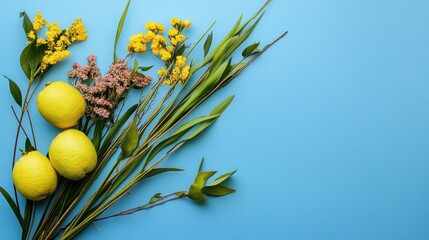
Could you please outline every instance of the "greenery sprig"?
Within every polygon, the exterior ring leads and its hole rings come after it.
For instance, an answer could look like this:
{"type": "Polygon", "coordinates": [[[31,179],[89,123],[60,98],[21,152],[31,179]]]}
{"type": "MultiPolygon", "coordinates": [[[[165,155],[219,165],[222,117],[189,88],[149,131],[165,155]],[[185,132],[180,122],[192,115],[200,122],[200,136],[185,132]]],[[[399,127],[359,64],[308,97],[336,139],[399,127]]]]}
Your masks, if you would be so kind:
{"type": "MultiPolygon", "coordinates": [[[[130,214],[181,199],[190,199],[198,202],[205,201],[208,196],[225,196],[236,191],[226,185],[227,181],[237,170],[222,174],[210,181],[217,171],[202,171],[203,159],[194,181],[187,190],[181,190],[165,195],[156,192],[145,204],[108,216],[101,216],[105,211],[140,184],[146,180],[168,172],[178,172],[184,170],[172,167],[159,167],[163,161],[202,133],[218,119],[232,102],[234,95],[226,98],[205,115],[190,119],[190,115],[204,102],[220,89],[226,86],[276,42],[285,36],[287,31],[272,42],[259,49],[260,42],[251,44],[242,50],[240,60],[236,61],[231,57],[239,54],[239,50],[255,29],[264,14],[264,10],[271,1],[269,0],[249,19],[244,22],[241,16],[231,29],[217,45],[213,47],[213,23],[194,45],[187,45],[185,32],[191,25],[190,21],[173,18],[166,38],[163,24],[150,22],[145,25],[146,32],[142,32],[132,36],[127,47],[128,53],[123,59],[119,58],[116,51],[130,4],[128,0],[119,22],[114,42],[113,63],[106,74],[101,74],[96,64],[96,58],[92,56],[88,57],[88,65],[82,66],[76,63],[69,73],[70,81],[85,97],[87,104],[86,115],[78,122],[77,129],[85,133],[91,140],[97,152],[98,159],[95,169],[80,181],[72,181],[61,178],[56,193],[49,198],[39,219],[34,214],[36,203],[28,199],[22,216],[16,189],[13,198],[0,186],[0,191],[10,206],[22,228],[22,239],[72,239],[93,222],[130,214]],[[154,54],[163,64],[155,81],[146,73],[154,66],[143,66],[133,59],[137,54],[146,54],[148,51],[154,54]],[[135,104],[121,111],[125,106],[124,101],[132,89],[146,92],[135,104]],[[202,43],[204,56],[201,62],[188,61],[191,52],[202,43]],[[161,87],[169,87],[164,96],[158,98],[161,87]],[[106,168],[107,174],[101,174],[106,168]]],[[[25,152],[37,148],[33,127],[28,109],[28,104],[46,72],[54,65],[70,54],[67,49],[73,42],[86,40],[86,32],[80,19],[73,23],[69,29],[58,31],[58,25],[47,25],[49,34],[46,39],[38,37],[39,29],[47,24],[39,12],[32,22],[26,14],[22,13],[24,29],[29,43],[21,55],[21,67],[29,80],[28,87],[23,98],[20,89],[14,81],[8,78],[12,96],[22,112],[18,115],[12,106],[18,125],[12,167],[16,159],[17,146],[21,131],[26,136],[25,152]],[[26,131],[23,125],[24,115],[28,119],[31,132],[26,131]]]]}

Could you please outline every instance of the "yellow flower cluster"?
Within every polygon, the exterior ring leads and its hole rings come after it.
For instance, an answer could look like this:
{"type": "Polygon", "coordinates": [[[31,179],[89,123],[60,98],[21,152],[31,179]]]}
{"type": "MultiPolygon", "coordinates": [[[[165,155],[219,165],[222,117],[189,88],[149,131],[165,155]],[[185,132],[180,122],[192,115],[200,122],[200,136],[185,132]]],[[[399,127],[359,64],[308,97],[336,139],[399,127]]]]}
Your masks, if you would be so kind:
{"type": "Polygon", "coordinates": [[[165,79],[163,83],[166,85],[174,85],[178,83],[182,84],[185,83],[189,76],[190,71],[190,67],[189,65],[185,66],[186,64],[187,58],[180,55],[176,57],[176,59],[174,67],[170,72],[165,68],[164,67],[159,70],[158,69],[158,74],[165,79]]]}
{"type": "Polygon", "coordinates": [[[47,47],[41,63],[41,71],[45,70],[49,65],[53,65],[57,63],[70,55],[70,53],[67,49],[72,43],[77,42],[83,41],[87,39],[87,32],[81,19],[78,19],[73,22],[70,27],[64,30],[60,28],[58,23],[56,22],[48,24],[47,20],[43,18],[41,12],[38,12],[33,20],[33,29],[27,34],[28,40],[28,44],[30,44],[34,41],[36,41],[36,46],[46,45],[47,47]],[[40,31],[46,24],[47,29],[46,34],[46,38],[41,38],[37,36],[40,31]]]}
{"type": "Polygon", "coordinates": [[[130,41],[126,49],[131,53],[145,53],[148,48],[147,46],[151,41],[150,48],[153,54],[159,56],[162,61],[166,62],[166,66],[170,69],[172,64],[175,64],[170,73],[166,68],[162,68],[157,73],[164,78],[164,84],[171,85],[178,83],[184,83],[189,76],[190,66],[185,66],[186,60],[183,56],[177,56],[176,50],[185,42],[186,36],[182,34],[183,30],[191,26],[191,22],[188,20],[181,20],[178,18],[172,18],[171,22],[172,28],[168,30],[168,35],[169,43],[168,45],[167,40],[163,35],[165,28],[161,23],[149,22],[145,24],[146,33],[139,33],[130,37],[130,41]]]}

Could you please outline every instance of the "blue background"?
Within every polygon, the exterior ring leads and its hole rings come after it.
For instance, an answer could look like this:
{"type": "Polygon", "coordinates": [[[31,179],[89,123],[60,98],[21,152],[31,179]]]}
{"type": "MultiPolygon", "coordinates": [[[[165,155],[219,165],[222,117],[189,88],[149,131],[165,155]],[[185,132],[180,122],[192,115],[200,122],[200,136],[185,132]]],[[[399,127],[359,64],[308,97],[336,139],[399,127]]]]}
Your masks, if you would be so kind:
{"type": "MultiPolygon", "coordinates": [[[[206,157],[205,169],[215,169],[223,172],[239,169],[230,183],[238,192],[223,198],[213,198],[201,206],[185,199],[129,216],[96,223],[80,235],[79,239],[143,239],[147,238],[216,239],[429,239],[429,31],[429,2],[421,0],[396,1],[378,0],[344,1],[335,0],[317,1],[312,0],[286,1],[274,0],[260,24],[248,42],[260,41],[265,44],[287,29],[290,34],[259,59],[234,82],[205,104],[199,113],[205,114],[219,101],[232,94],[236,95],[234,102],[219,120],[204,135],[170,158],[165,165],[186,168],[185,172],[168,174],[139,187],[112,208],[109,213],[140,205],[156,192],[168,193],[178,190],[185,190],[192,181],[201,157],[206,157]]],[[[84,63],[87,55],[98,54],[100,67],[105,70],[111,60],[114,35],[125,1],[82,0],[66,1],[51,0],[39,1],[4,1],[0,10],[2,25],[0,40],[0,73],[15,79],[23,89],[27,83],[19,65],[19,55],[25,43],[18,12],[25,10],[31,17],[40,9],[49,21],[59,21],[64,28],[77,17],[82,17],[89,31],[89,40],[71,48],[72,55],[48,74],[46,81],[66,80],[66,72],[74,61],[84,63]]],[[[142,30],[145,22],[151,20],[167,23],[172,16],[191,19],[193,26],[188,33],[194,41],[216,19],[214,42],[219,41],[240,15],[250,16],[265,2],[228,0],[208,1],[189,0],[177,1],[151,1],[133,0],[120,44],[123,50],[130,35],[142,30]]],[[[9,106],[14,102],[9,95],[7,81],[0,81],[1,144],[0,185],[11,191],[10,161],[16,125],[9,106]]],[[[20,236],[19,226],[5,201],[0,199],[1,238],[17,240],[20,236]]],[[[40,150],[46,152],[50,141],[59,131],[44,121],[38,114],[33,103],[32,108],[40,150]]]]}

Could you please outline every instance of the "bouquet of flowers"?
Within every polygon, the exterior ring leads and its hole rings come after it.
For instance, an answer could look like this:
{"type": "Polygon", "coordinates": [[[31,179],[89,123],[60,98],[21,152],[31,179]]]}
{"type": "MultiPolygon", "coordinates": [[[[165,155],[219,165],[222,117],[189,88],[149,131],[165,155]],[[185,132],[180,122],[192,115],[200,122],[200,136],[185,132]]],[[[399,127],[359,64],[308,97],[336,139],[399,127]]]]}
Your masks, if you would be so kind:
{"type": "Polygon", "coordinates": [[[70,55],[68,48],[74,44],[86,40],[88,34],[81,19],[77,19],[66,29],[61,29],[58,23],[48,23],[39,11],[32,21],[25,12],[21,13],[27,44],[20,56],[21,67],[29,81],[26,90],[22,91],[12,79],[7,77],[11,94],[17,105],[11,108],[18,123],[12,161],[12,174],[15,190],[11,195],[0,186],[0,191],[14,213],[22,229],[22,239],[73,239],[92,222],[129,214],[175,200],[187,198],[198,202],[205,201],[208,196],[224,196],[236,191],[224,184],[236,171],[221,174],[210,181],[217,171],[202,171],[202,162],[194,182],[186,189],[163,195],[158,193],[140,206],[108,216],[102,215],[105,211],[134,188],[148,179],[167,172],[183,170],[160,165],[166,158],[203,132],[218,119],[233,100],[233,96],[227,98],[203,116],[190,118],[191,114],[207,99],[234,79],[257,58],[287,33],[284,33],[272,42],[259,49],[259,43],[253,43],[243,49],[239,61],[233,59],[259,22],[269,1],[248,20],[239,19],[216,46],[212,46],[212,26],[193,44],[187,42],[186,31],[193,24],[188,20],[172,18],[168,29],[161,23],[149,22],[144,25],[145,31],[132,35],[127,46],[127,56],[118,57],[116,51],[130,3],[128,0],[118,25],[115,38],[112,63],[105,74],[98,68],[96,55],[90,55],[85,64],[74,63],[68,74],[69,82],[44,82],[44,76],[57,63],[70,55]],[[29,108],[29,104],[42,82],[46,85],[37,95],[36,100],[39,113],[46,121],[63,130],[51,142],[48,153],[39,153],[29,108]],[[158,71],[156,77],[148,74],[152,67],[138,62],[135,56],[141,54],[154,54],[163,65],[158,71]],[[190,59],[190,53],[201,44],[204,54],[201,61],[190,59]],[[140,92],[138,99],[130,97],[131,91],[140,92]],[[27,199],[23,207],[19,200],[21,195],[27,199]],[[25,147],[18,146],[21,138],[25,138],[25,147]],[[40,217],[35,214],[36,208],[43,212],[40,217]],[[41,29],[47,27],[43,38],[41,29]],[[37,204],[44,199],[45,205],[37,204]]]}

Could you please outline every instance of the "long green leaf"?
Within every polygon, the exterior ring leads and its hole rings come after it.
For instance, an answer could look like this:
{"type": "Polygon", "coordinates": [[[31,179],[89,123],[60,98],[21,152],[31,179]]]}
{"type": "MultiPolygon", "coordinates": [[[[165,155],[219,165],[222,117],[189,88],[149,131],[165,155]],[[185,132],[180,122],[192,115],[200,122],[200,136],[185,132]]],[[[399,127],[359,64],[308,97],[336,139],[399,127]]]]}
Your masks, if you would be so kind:
{"type": "Polygon", "coordinates": [[[127,132],[127,133],[123,142],[121,145],[122,155],[123,153],[124,158],[131,156],[131,155],[137,147],[138,145],[139,139],[139,135],[137,126],[135,121],[133,120],[131,123],[131,125],[127,132]]]}
{"type": "Polygon", "coordinates": [[[23,17],[23,28],[25,33],[27,34],[33,29],[33,25],[30,19],[26,13],[25,11],[24,11],[19,14],[20,17],[23,17]]]}
{"type": "Polygon", "coordinates": [[[31,55],[30,52],[32,48],[32,44],[28,44],[23,50],[20,56],[20,63],[21,67],[27,78],[28,79],[30,80],[31,76],[31,67],[28,59],[29,59],[31,55]]]}
{"type": "Polygon", "coordinates": [[[16,217],[21,227],[22,229],[23,227],[23,218],[17,206],[10,195],[8,193],[5,189],[0,186],[0,191],[3,196],[9,205],[16,217]]]}
{"type": "Polygon", "coordinates": [[[141,179],[146,179],[154,176],[160,174],[167,172],[172,172],[183,171],[183,169],[175,168],[155,168],[151,170],[141,179]]]}
{"type": "Polygon", "coordinates": [[[212,43],[213,33],[211,32],[207,37],[205,42],[204,43],[204,58],[207,55],[210,49],[212,43]]]}
{"type": "Polygon", "coordinates": [[[209,186],[207,187],[214,186],[218,185],[225,181],[234,174],[237,170],[234,170],[234,171],[223,174],[216,178],[212,183],[206,185],[209,186]]]}
{"type": "Polygon", "coordinates": [[[217,186],[208,186],[204,187],[201,189],[202,193],[203,193],[214,196],[224,196],[232,193],[236,191],[235,190],[231,188],[225,186],[219,185],[215,185],[217,186]]]}
{"type": "Polygon", "coordinates": [[[152,151],[149,154],[146,160],[145,165],[146,166],[159,152],[167,146],[176,142],[196,125],[202,123],[202,122],[211,120],[220,116],[221,115],[213,115],[211,116],[206,116],[197,118],[185,123],[181,126],[173,133],[167,138],[162,141],[154,147],[152,151]]]}
{"type": "Polygon", "coordinates": [[[128,1],[122,15],[118,24],[115,40],[114,45],[114,54],[113,52],[114,58],[114,62],[116,61],[117,57],[116,50],[117,52],[117,46],[121,33],[125,20],[127,13],[131,0],[128,0],[128,1]]]}
{"type": "Polygon", "coordinates": [[[250,45],[243,50],[242,55],[245,58],[249,56],[256,50],[260,43],[261,42],[257,42],[255,43],[250,45]]]}
{"type": "Polygon", "coordinates": [[[124,114],[112,127],[108,132],[105,138],[104,139],[103,143],[98,152],[98,154],[99,156],[105,152],[113,139],[125,123],[136,110],[138,105],[136,104],[132,106],[124,113],[124,114]]]}
{"type": "Polygon", "coordinates": [[[32,233],[29,232],[31,231],[30,227],[32,216],[34,204],[34,202],[30,200],[27,200],[26,203],[24,213],[23,223],[22,240],[26,240],[28,235],[32,233]]]}
{"type": "Polygon", "coordinates": [[[22,108],[22,94],[20,89],[18,85],[11,79],[4,75],[3,75],[7,80],[8,78],[9,84],[9,89],[12,96],[17,104],[22,108]]]}

